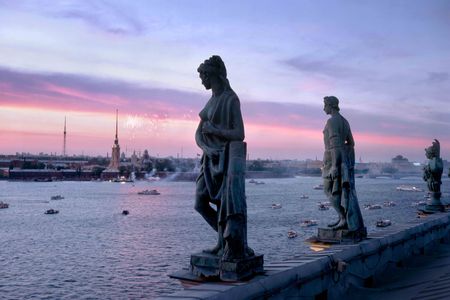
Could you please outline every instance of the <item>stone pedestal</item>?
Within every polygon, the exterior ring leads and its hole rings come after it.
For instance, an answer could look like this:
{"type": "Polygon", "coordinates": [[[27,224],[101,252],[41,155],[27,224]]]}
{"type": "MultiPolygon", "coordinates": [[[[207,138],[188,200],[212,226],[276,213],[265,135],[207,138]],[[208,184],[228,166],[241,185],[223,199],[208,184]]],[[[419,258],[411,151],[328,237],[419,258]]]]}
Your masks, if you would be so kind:
{"type": "Polygon", "coordinates": [[[367,231],[365,226],[361,229],[356,231],[342,230],[336,230],[329,228],[318,228],[318,235],[310,240],[312,241],[328,243],[356,243],[362,240],[367,237],[367,231]]]}
{"type": "Polygon", "coordinates": [[[235,281],[239,281],[247,279],[258,273],[263,272],[263,255],[256,255],[239,260],[229,261],[222,261],[221,257],[207,253],[197,253],[192,255],[191,254],[190,271],[196,276],[210,280],[235,281]]]}
{"type": "Polygon", "coordinates": [[[424,212],[430,213],[439,212],[444,212],[445,210],[445,208],[441,201],[440,202],[441,194],[440,192],[433,192],[428,203],[425,208],[424,212]]]}

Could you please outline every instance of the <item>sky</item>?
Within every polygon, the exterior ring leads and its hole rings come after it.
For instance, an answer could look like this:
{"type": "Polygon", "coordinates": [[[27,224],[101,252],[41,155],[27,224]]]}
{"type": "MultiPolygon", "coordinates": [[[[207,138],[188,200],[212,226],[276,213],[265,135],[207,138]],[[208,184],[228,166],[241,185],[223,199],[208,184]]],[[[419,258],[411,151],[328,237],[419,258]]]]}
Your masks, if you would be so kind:
{"type": "Polygon", "coordinates": [[[119,144],[127,155],[148,149],[150,155],[193,157],[202,151],[195,145],[194,134],[199,121],[198,113],[212,94],[202,86],[196,70],[199,64],[212,55],[220,55],[226,64],[230,84],[240,99],[250,159],[321,159],[323,154],[323,128],[328,117],[323,113],[323,96],[334,95],[340,99],[341,113],[350,123],[356,144],[356,155],[364,161],[388,161],[399,153],[414,161],[425,161],[424,149],[436,138],[441,141],[441,154],[444,159],[450,159],[450,2],[445,0],[344,1],[255,1],[175,1],[120,1],[110,0],[70,1],[18,1],[0,0],[0,153],[32,152],[61,153],[63,149],[63,125],[67,117],[67,154],[105,155],[111,152],[115,131],[115,110],[119,109],[119,144]]]}

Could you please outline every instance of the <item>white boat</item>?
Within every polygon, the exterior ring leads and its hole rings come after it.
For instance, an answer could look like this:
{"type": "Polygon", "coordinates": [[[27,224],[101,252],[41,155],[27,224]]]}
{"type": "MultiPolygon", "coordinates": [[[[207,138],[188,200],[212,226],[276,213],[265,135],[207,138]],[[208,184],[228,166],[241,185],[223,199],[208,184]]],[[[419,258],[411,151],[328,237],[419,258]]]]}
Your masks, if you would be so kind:
{"type": "Polygon", "coordinates": [[[281,209],[282,207],[282,205],[280,203],[276,204],[278,203],[273,203],[271,207],[273,209],[281,209]]]}
{"type": "Polygon", "coordinates": [[[298,233],[293,230],[289,230],[287,234],[288,236],[288,238],[294,238],[298,236],[297,234],[298,233]]]}
{"type": "Polygon", "coordinates": [[[318,190],[323,190],[324,186],[323,184],[317,184],[319,185],[315,185],[313,188],[313,189],[318,190]]]}
{"type": "Polygon", "coordinates": [[[395,188],[397,189],[395,190],[400,191],[404,191],[419,192],[423,192],[424,190],[414,186],[402,185],[399,186],[395,188]]]}
{"type": "Polygon", "coordinates": [[[0,201],[0,209],[4,209],[9,208],[9,204],[4,202],[0,201]]]}
{"type": "Polygon", "coordinates": [[[137,193],[139,195],[160,195],[160,191],[159,193],[156,189],[148,190],[149,189],[145,190],[144,190],[137,193]]]}
{"type": "Polygon", "coordinates": [[[300,196],[300,199],[309,199],[309,196],[304,194],[300,196]]]}
{"type": "Polygon", "coordinates": [[[305,220],[301,222],[300,225],[300,226],[305,227],[317,226],[318,224],[317,220],[305,220]]]}
{"type": "Polygon", "coordinates": [[[377,204],[368,204],[364,205],[364,208],[367,210],[381,209],[382,207],[381,205],[377,204]]]}
{"type": "Polygon", "coordinates": [[[124,177],[126,176],[121,176],[118,178],[114,178],[116,179],[111,180],[111,182],[122,183],[124,183],[135,182],[131,179],[124,177]]]}
{"type": "Polygon", "coordinates": [[[425,201],[417,201],[419,202],[414,202],[410,205],[413,207],[426,205],[428,203],[425,201]]]}
{"type": "Polygon", "coordinates": [[[258,185],[263,184],[264,184],[266,183],[262,181],[258,181],[254,179],[250,179],[249,182],[250,183],[258,185]]]}
{"type": "Polygon", "coordinates": [[[386,227],[391,225],[391,221],[387,219],[379,219],[376,223],[376,227],[386,227]]]}
{"type": "Polygon", "coordinates": [[[383,204],[383,206],[388,207],[392,207],[396,206],[396,203],[392,201],[385,201],[383,204]]]}
{"type": "Polygon", "coordinates": [[[64,197],[60,195],[54,195],[56,196],[51,196],[51,200],[60,200],[64,199],[64,197]]]}

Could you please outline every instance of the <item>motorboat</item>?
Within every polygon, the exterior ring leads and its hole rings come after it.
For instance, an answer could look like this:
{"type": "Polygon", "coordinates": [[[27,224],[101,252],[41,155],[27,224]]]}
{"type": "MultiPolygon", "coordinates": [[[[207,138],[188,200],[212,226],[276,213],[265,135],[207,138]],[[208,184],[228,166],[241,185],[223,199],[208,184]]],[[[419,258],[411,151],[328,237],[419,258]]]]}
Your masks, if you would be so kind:
{"type": "Polygon", "coordinates": [[[159,193],[156,189],[149,190],[147,189],[142,191],[141,191],[136,194],[141,195],[160,195],[160,191],[159,193]]]}
{"type": "Polygon", "coordinates": [[[365,206],[364,204],[364,208],[367,210],[371,210],[380,209],[383,207],[381,205],[377,204],[366,204],[365,206]]]}
{"type": "Polygon", "coordinates": [[[384,207],[392,207],[396,206],[396,203],[392,201],[385,201],[383,204],[384,207]]]}
{"type": "Polygon", "coordinates": [[[250,183],[258,185],[264,184],[266,183],[262,181],[258,181],[254,179],[250,179],[249,182],[250,183]]]}
{"type": "Polygon", "coordinates": [[[329,206],[327,206],[327,205],[323,203],[319,203],[318,205],[318,209],[322,211],[329,210],[329,206]]]}
{"type": "Polygon", "coordinates": [[[391,225],[391,221],[387,219],[379,219],[376,223],[376,227],[386,227],[391,225]]]}
{"type": "Polygon", "coordinates": [[[300,223],[300,226],[305,227],[317,226],[318,224],[317,220],[311,220],[307,219],[309,220],[305,220],[300,223]]]}
{"type": "Polygon", "coordinates": [[[129,211],[127,210],[123,210],[122,213],[122,215],[128,215],[129,213],[129,211]]]}
{"type": "Polygon", "coordinates": [[[51,196],[51,200],[60,200],[64,199],[64,197],[60,195],[54,195],[56,196],[51,196]]]}
{"type": "Polygon", "coordinates": [[[271,207],[273,209],[281,209],[282,208],[282,204],[280,203],[273,203],[271,207]]]}
{"type": "Polygon", "coordinates": [[[323,190],[324,186],[323,184],[317,184],[319,185],[315,185],[313,188],[313,189],[318,190],[323,190]]]}
{"type": "Polygon", "coordinates": [[[403,185],[399,185],[401,186],[397,186],[396,189],[398,191],[404,191],[419,192],[423,192],[424,190],[420,188],[413,186],[403,185]]]}
{"type": "Polygon", "coordinates": [[[427,204],[427,201],[417,201],[419,202],[414,202],[410,205],[413,207],[419,206],[423,206],[427,204]]]}
{"type": "Polygon", "coordinates": [[[0,201],[0,209],[4,209],[9,208],[9,204],[4,202],[0,201]]]}
{"type": "Polygon", "coordinates": [[[304,194],[300,196],[300,199],[309,199],[309,196],[304,194]]]}
{"type": "Polygon", "coordinates": [[[288,238],[294,238],[298,236],[297,232],[293,230],[289,230],[287,234],[288,238]]]}
{"type": "Polygon", "coordinates": [[[117,178],[116,178],[110,181],[113,182],[120,183],[124,183],[135,182],[132,179],[128,178],[125,177],[125,176],[121,176],[117,178]]]}
{"type": "Polygon", "coordinates": [[[57,214],[60,212],[58,210],[52,209],[47,209],[49,210],[45,211],[45,214],[57,214]]]}

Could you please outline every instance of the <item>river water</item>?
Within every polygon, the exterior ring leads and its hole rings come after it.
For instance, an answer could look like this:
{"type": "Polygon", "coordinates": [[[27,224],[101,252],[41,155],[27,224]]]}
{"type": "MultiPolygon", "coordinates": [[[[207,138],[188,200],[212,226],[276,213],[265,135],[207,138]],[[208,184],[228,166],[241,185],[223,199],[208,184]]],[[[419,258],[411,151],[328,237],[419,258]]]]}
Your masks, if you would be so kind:
{"type": "MultiPolygon", "coordinates": [[[[124,184],[105,182],[18,182],[0,181],[0,200],[10,204],[10,208],[0,210],[0,299],[135,299],[140,298],[149,299],[178,290],[182,288],[178,281],[168,278],[169,274],[189,265],[190,254],[214,246],[216,237],[212,230],[193,209],[195,184],[191,182],[145,181],[124,184]],[[141,196],[136,193],[144,189],[156,189],[162,193],[157,196],[141,196]],[[59,214],[52,215],[43,214],[49,208],[60,210],[59,214]],[[50,200],[50,196],[63,194],[64,200],[50,200]],[[120,213],[125,209],[131,213],[126,217],[120,213]]],[[[273,262],[311,251],[304,240],[317,232],[317,227],[302,228],[299,222],[304,219],[317,219],[320,225],[325,225],[336,218],[334,210],[322,211],[317,210],[317,202],[326,201],[323,191],[311,189],[321,182],[321,178],[301,177],[286,179],[264,179],[265,184],[256,185],[246,182],[249,245],[258,253],[263,253],[266,262],[273,262]],[[297,230],[298,238],[287,239],[287,230],[297,230]],[[272,202],[282,204],[282,209],[271,209],[272,202]],[[309,199],[300,199],[302,194],[308,195],[309,199]]],[[[425,183],[419,177],[398,180],[378,179],[356,179],[357,191],[362,211],[369,233],[380,229],[374,226],[379,217],[387,218],[396,223],[408,222],[416,217],[416,208],[410,204],[424,199],[425,192],[402,192],[395,189],[399,185],[412,185],[426,189],[425,183]],[[398,206],[372,210],[363,209],[364,204],[381,204],[385,201],[394,201],[398,206]]],[[[446,177],[443,181],[443,202],[449,203],[450,181],[446,177]]]]}

